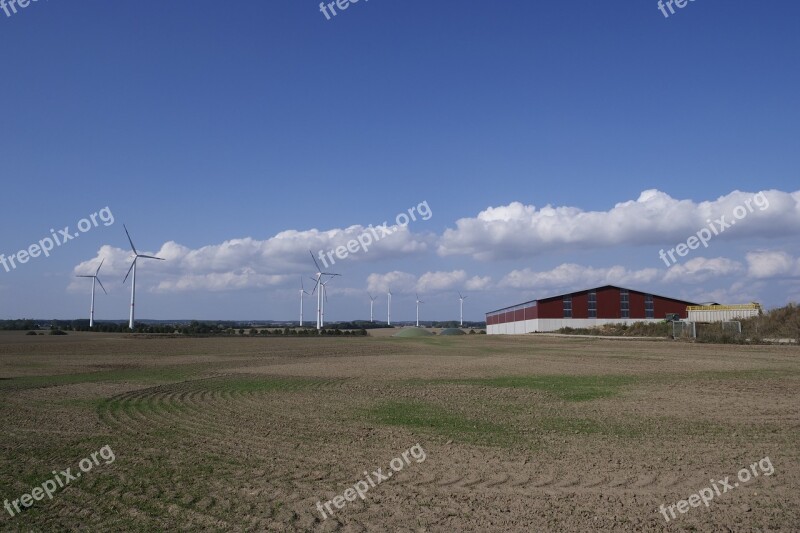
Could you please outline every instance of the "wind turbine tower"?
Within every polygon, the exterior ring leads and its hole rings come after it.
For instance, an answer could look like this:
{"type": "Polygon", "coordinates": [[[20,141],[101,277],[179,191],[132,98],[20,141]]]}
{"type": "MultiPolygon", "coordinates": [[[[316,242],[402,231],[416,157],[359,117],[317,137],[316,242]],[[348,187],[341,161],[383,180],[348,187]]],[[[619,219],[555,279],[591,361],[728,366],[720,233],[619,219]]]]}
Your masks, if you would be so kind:
{"type": "Polygon", "coordinates": [[[460,326],[463,327],[463,302],[467,297],[468,296],[463,296],[459,290],[458,295],[459,293],[460,309],[460,326]]]}
{"type": "Polygon", "coordinates": [[[303,327],[303,322],[304,314],[303,305],[304,295],[309,295],[309,294],[304,288],[303,284],[302,275],[300,278],[301,282],[300,297],[300,324],[299,322],[300,327],[303,327]]]}
{"type": "Polygon", "coordinates": [[[100,269],[105,259],[103,259],[97,269],[94,275],[79,275],[75,277],[88,278],[93,278],[91,296],[90,319],[89,327],[92,328],[94,324],[95,296],[95,287],[96,283],[100,284],[100,285],[106,295],[107,292],[98,277],[100,269]]]}
{"type": "Polygon", "coordinates": [[[377,297],[373,297],[372,295],[368,293],[370,298],[370,322],[373,323],[374,321],[373,317],[373,313],[374,301],[375,301],[377,297]]]}
{"type": "Polygon", "coordinates": [[[327,301],[327,290],[326,285],[334,278],[330,278],[325,282],[321,283],[322,300],[321,315],[321,324],[324,328],[324,306],[327,301]]]}
{"type": "Polygon", "coordinates": [[[322,272],[312,252],[308,250],[317,269],[314,289],[312,291],[312,295],[317,291],[317,329],[321,331],[323,323],[323,298],[324,286],[321,281],[322,276],[340,276],[340,274],[322,272]]]}
{"type": "Polygon", "coordinates": [[[153,256],[146,255],[138,253],[132,241],[128,231],[124,224],[123,225],[134,255],[134,259],[123,281],[123,285],[132,271],[132,286],[131,297],[130,312],[129,329],[134,330],[135,303],[136,273],[136,266],[139,259],[152,259],[164,261],[165,259],[153,256]]]}
{"type": "Polygon", "coordinates": [[[425,302],[420,300],[418,294],[414,293],[416,294],[416,327],[419,327],[419,304],[425,302]]]}

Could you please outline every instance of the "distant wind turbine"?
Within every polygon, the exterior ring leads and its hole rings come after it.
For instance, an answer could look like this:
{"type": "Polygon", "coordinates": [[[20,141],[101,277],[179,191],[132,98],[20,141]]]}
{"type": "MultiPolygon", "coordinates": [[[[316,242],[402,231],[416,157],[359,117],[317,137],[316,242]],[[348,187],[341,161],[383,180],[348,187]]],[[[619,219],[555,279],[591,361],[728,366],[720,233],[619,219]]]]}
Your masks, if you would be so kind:
{"type": "Polygon", "coordinates": [[[374,301],[375,301],[377,297],[373,297],[370,293],[368,293],[370,298],[370,322],[372,323],[374,322],[373,317],[373,311],[374,301]]]}
{"type": "Polygon", "coordinates": [[[387,300],[387,326],[391,326],[391,303],[392,293],[389,289],[387,292],[388,299],[387,300]]]}
{"type": "Polygon", "coordinates": [[[330,278],[325,282],[321,283],[322,302],[321,313],[321,324],[324,328],[324,307],[327,300],[327,285],[334,278],[330,278]]]}
{"type": "Polygon", "coordinates": [[[301,282],[300,297],[300,327],[303,327],[303,317],[304,319],[303,305],[304,295],[309,295],[309,293],[304,289],[302,275],[300,278],[301,282]]]}
{"type": "Polygon", "coordinates": [[[416,297],[416,327],[419,327],[419,304],[424,302],[419,299],[419,295],[415,293],[416,297]]]}
{"type": "Polygon", "coordinates": [[[458,290],[460,305],[460,326],[463,327],[463,302],[467,297],[468,296],[463,296],[458,290]]]}
{"type": "Polygon", "coordinates": [[[90,319],[89,327],[92,328],[94,324],[95,296],[95,287],[96,283],[100,284],[100,285],[106,295],[107,292],[98,278],[99,272],[104,262],[103,258],[94,275],[79,275],[75,277],[88,278],[93,278],[91,296],[90,319]]]}
{"type": "Polygon", "coordinates": [[[340,274],[322,272],[312,252],[308,250],[317,269],[314,289],[313,289],[311,294],[317,293],[317,329],[321,331],[323,323],[322,311],[323,307],[323,298],[324,286],[321,281],[322,276],[340,276],[340,274]]]}
{"type": "Polygon", "coordinates": [[[139,254],[132,241],[126,226],[123,224],[126,234],[134,254],[134,258],[132,264],[127,273],[123,281],[123,285],[132,271],[132,284],[131,299],[130,312],[129,329],[134,330],[135,300],[136,276],[136,267],[138,259],[152,259],[164,261],[165,259],[149,255],[139,254]]]}

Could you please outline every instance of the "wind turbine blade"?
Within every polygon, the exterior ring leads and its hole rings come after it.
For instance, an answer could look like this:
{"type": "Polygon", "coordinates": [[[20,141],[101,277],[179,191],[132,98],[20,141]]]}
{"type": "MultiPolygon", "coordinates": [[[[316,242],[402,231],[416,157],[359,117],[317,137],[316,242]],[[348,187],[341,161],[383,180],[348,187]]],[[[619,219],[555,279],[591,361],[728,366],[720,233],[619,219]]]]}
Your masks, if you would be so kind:
{"type": "Polygon", "coordinates": [[[134,253],[138,255],[138,253],[134,245],[127,229],[125,225],[123,224],[124,229],[132,249],[134,252],[134,253]]]}
{"type": "Polygon", "coordinates": [[[101,281],[95,275],[95,278],[98,283],[101,287],[106,295],[108,294],[101,281]]]}
{"type": "Polygon", "coordinates": [[[318,286],[319,286],[319,280],[317,279],[311,278],[315,283],[315,285],[312,291],[311,295],[315,294],[316,291],[318,286]]]}
{"type": "Polygon", "coordinates": [[[137,257],[135,257],[123,281],[123,285],[125,283],[129,276],[132,270],[133,269],[137,259],[138,259],[138,255],[137,257]]]}
{"type": "Polygon", "coordinates": [[[315,257],[314,257],[313,253],[309,250],[309,254],[311,255],[312,259],[314,262],[317,269],[317,272],[321,272],[321,269],[318,264],[315,257]]]}
{"type": "Polygon", "coordinates": [[[98,275],[101,268],[104,262],[104,257],[101,261],[101,262],[96,271],[95,276],[96,277],[98,275]]]}
{"type": "Polygon", "coordinates": [[[160,260],[164,261],[166,259],[158,257],[146,255],[138,254],[137,257],[142,258],[146,258],[160,260]]]}
{"type": "Polygon", "coordinates": [[[337,276],[341,276],[341,274],[329,273],[323,272],[322,275],[333,276],[331,277],[337,276]]]}
{"type": "Polygon", "coordinates": [[[83,278],[92,278],[96,276],[88,275],[76,275],[76,277],[83,278]]]}

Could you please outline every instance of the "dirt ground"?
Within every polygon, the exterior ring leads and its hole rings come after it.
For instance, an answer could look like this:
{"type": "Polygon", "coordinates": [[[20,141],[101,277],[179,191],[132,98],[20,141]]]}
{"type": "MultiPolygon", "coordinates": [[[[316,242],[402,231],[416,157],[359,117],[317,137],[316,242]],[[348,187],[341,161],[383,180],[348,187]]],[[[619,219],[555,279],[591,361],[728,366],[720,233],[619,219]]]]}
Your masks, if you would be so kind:
{"type": "Polygon", "coordinates": [[[26,337],[21,333],[0,333],[0,500],[8,500],[14,515],[0,508],[0,531],[161,531],[168,530],[277,531],[800,531],[800,350],[795,346],[720,346],[668,342],[544,337],[469,336],[418,338],[152,338],[107,334],[26,337]],[[83,475],[17,514],[12,502],[68,468],[83,475]],[[101,460],[82,473],[78,464],[105,446],[113,450],[113,462],[101,460]],[[674,505],[705,489],[712,494],[707,506],[674,505]],[[393,475],[372,486],[378,469],[393,475]],[[347,490],[361,482],[364,499],[347,490]],[[756,475],[737,477],[743,467],[756,475]]]}

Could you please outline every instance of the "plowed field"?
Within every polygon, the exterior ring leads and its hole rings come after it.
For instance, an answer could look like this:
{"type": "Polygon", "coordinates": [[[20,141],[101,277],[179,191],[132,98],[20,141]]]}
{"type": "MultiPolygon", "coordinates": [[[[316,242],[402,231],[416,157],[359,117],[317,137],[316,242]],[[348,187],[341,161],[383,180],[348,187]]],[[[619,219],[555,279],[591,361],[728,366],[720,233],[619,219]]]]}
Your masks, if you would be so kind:
{"type": "Polygon", "coordinates": [[[469,336],[398,339],[388,337],[319,339],[247,338],[190,339],[78,334],[61,337],[32,337],[0,333],[0,498],[12,502],[62,471],[107,445],[114,451],[114,462],[101,462],[53,494],[16,514],[0,509],[0,531],[158,531],[169,530],[254,531],[774,531],[800,531],[800,350],[796,347],[752,347],[574,338],[469,336]],[[381,467],[387,473],[390,462],[417,443],[425,450],[425,460],[412,462],[358,498],[324,519],[318,508],[381,467]],[[768,457],[772,475],[757,467],[758,476],[667,521],[660,511],[729,476],[732,485],[739,470],[768,457]]]}

